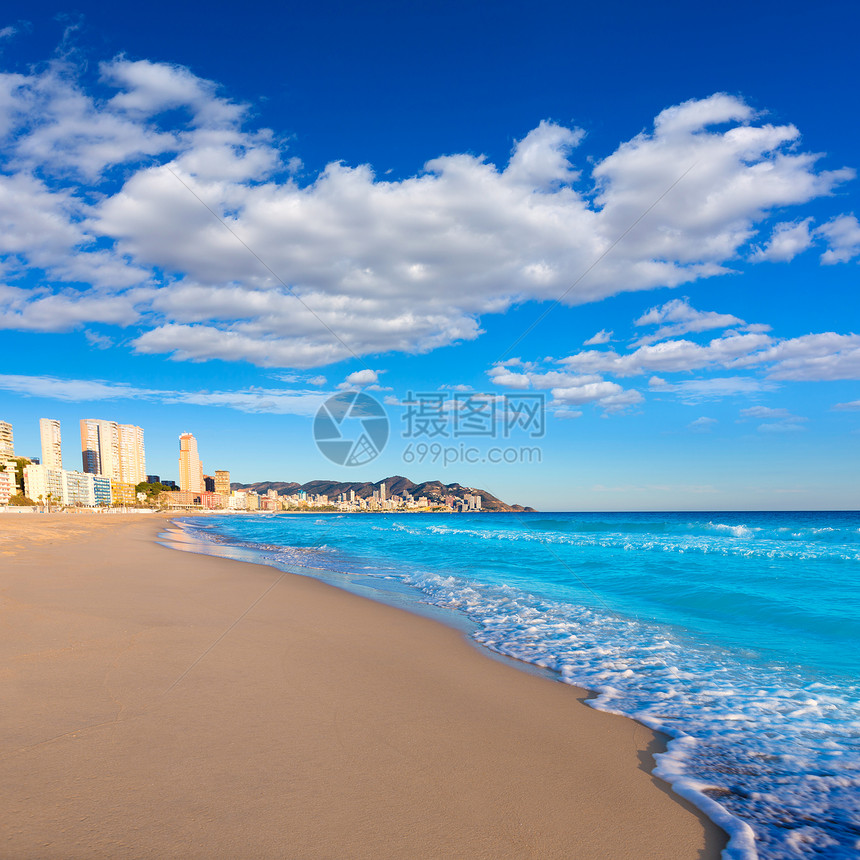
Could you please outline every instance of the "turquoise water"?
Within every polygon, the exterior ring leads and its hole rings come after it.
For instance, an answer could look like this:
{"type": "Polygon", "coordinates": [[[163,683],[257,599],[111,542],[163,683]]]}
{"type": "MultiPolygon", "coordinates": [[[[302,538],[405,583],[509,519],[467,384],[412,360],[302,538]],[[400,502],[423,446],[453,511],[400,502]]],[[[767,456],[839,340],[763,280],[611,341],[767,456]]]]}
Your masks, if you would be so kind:
{"type": "Polygon", "coordinates": [[[655,771],[731,833],[727,857],[796,858],[860,856],[860,513],[712,513],[455,515],[329,515],[227,516],[188,521],[185,527],[219,547],[235,546],[263,561],[373,593],[405,596],[466,616],[474,625],[473,638],[495,651],[554,670],[564,680],[598,692],[591,705],[631,716],[674,737],[655,771]]]}

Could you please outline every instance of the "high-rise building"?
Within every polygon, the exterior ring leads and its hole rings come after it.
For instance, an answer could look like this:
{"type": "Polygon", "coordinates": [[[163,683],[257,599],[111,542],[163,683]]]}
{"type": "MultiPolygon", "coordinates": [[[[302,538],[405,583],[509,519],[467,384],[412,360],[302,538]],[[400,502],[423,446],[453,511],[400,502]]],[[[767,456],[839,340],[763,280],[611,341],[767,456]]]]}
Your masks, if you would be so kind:
{"type": "Polygon", "coordinates": [[[39,422],[40,428],[42,459],[41,464],[54,469],[62,469],[61,439],[60,424],[59,420],[43,418],[39,422]]]}
{"type": "Polygon", "coordinates": [[[8,422],[0,421],[0,464],[13,457],[14,457],[14,449],[12,425],[8,422]]]}
{"type": "Polygon", "coordinates": [[[203,475],[204,492],[213,493],[215,492],[215,480],[214,476],[208,475],[203,475]]]}
{"type": "Polygon", "coordinates": [[[120,465],[120,481],[135,485],[146,481],[146,472],[144,438],[144,432],[142,428],[132,425],[122,425],[118,425],[119,437],[120,465]]]}
{"type": "Polygon", "coordinates": [[[215,475],[215,492],[225,497],[230,496],[230,472],[227,470],[216,470],[215,475]]]}
{"type": "Polygon", "coordinates": [[[125,483],[136,484],[146,480],[144,438],[142,429],[133,425],[120,425],[115,422],[96,419],[84,419],[80,421],[83,471],[125,483]]]}
{"type": "Polygon", "coordinates": [[[204,488],[202,465],[198,454],[197,441],[191,433],[184,433],[180,435],[179,477],[180,491],[185,492],[202,493],[204,488]]]}

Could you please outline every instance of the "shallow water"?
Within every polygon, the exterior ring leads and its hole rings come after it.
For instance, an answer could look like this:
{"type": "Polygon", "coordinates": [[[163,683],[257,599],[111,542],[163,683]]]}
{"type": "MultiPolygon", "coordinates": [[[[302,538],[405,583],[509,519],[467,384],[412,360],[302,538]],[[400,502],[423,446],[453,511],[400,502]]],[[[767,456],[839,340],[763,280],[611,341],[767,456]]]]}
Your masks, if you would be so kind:
{"type": "Polygon", "coordinates": [[[250,558],[303,572],[393,602],[420,601],[467,617],[475,640],[500,653],[556,671],[563,680],[597,691],[592,706],[629,715],[674,737],[668,752],[658,757],[657,772],[732,834],[726,857],[796,858],[860,856],[860,515],[856,513],[713,513],[450,515],[331,515],[227,516],[188,521],[185,527],[199,538],[240,548],[250,558]]]}

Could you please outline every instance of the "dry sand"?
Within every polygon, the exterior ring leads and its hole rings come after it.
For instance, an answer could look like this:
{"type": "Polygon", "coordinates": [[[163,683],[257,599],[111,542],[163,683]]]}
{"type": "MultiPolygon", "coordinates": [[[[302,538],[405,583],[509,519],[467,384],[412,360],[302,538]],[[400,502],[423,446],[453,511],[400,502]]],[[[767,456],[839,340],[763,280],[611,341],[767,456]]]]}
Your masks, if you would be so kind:
{"type": "Polygon", "coordinates": [[[463,640],[462,635],[433,621],[269,568],[170,550],[153,542],[165,520],[139,516],[4,515],[0,517],[0,744],[0,856],[7,858],[447,858],[716,858],[725,843],[724,834],[649,775],[656,737],[633,721],[602,714],[579,703],[584,691],[532,675],[488,658],[463,640]]]}

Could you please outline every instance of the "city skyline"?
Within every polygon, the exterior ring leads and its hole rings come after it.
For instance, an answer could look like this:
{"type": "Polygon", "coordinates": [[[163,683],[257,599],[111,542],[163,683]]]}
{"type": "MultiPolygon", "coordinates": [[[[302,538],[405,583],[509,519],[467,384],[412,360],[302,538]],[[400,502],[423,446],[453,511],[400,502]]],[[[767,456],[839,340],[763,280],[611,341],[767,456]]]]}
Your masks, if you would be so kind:
{"type": "Polygon", "coordinates": [[[76,25],[60,25],[45,10],[0,23],[0,80],[11,92],[0,150],[9,209],[0,255],[7,269],[0,291],[0,320],[8,358],[0,374],[0,416],[15,425],[18,450],[40,451],[39,433],[28,416],[49,414],[68,427],[83,414],[113,414],[126,425],[146,428],[149,473],[176,472],[175,437],[191,427],[208,464],[228,464],[238,482],[402,474],[469,483],[544,510],[852,509],[858,507],[860,410],[858,116],[851,109],[853,6],[842,9],[849,25],[835,30],[788,3],[778,16],[732,3],[719,23],[697,8],[676,16],[671,8],[580,9],[550,2],[525,14],[504,3],[490,22],[476,4],[441,4],[431,23],[404,9],[416,32],[409,50],[384,34],[402,30],[380,12],[339,9],[333,24],[323,8],[273,12],[272,33],[255,33],[234,64],[199,46],[191,21],[178,21],[171,31],[84,3],[76,25]],[[328,398],[354,389],[377,399],[389,420],[388,443],[361,467],[332,463],[315,446],[314,417],[328,398]],[[482,439],[456,434],[456,396],[488,403],[521,394],[545,397],[544,433],[506,435],[505,417],[482,439]],[[407,434],[410,397],[442,397],[438,436],[407,434]],[[295,41],[276,76],[260,62],[280,30],[313,34],[295,41]],[[561,47],[556,34],[564,30],[613,33],[616,43],[561,47]],[[666,50],[655,52],[639,37],[645,26],[665,35],[666,50]],[[803,45],[804,63],[787,63],[785,45],[803,45]],[[304,71],[320,53],[333,60],[312,76],[304,71]],[[522,51],[513,58],[503,48],[513,37],[522,51]],[[528,446],[539,456],[516,458],[528,446]]]}

